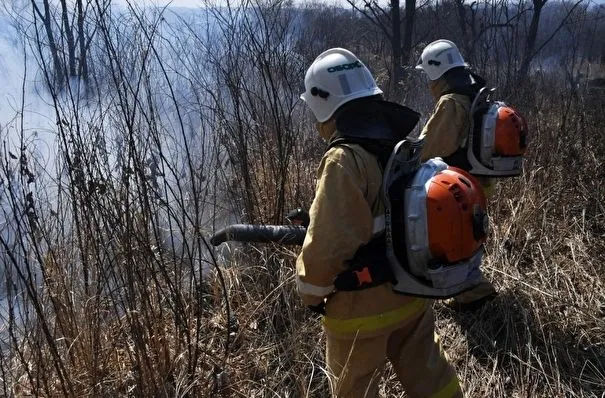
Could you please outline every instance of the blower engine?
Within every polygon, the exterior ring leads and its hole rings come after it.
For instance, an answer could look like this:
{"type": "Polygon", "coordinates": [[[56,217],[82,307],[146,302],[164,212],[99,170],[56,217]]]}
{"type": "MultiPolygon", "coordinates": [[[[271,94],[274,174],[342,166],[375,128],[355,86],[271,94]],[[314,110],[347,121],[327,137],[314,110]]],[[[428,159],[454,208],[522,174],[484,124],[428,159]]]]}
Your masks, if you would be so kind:
{"type": "Polygon", "coordinates": [[[406,294],[442,298],[454,296],[477,285],[482,279],[480,265],[484,250],[483,245],[488,233],[488,219],[486,211],[486,199],[480,184],[472,175],[458,168],[450,167],[437,157],[419,165],[421,142],[403,141],[397,145],[386,167],[383,184],[385,192],[385,217],[387,258],[396,281],[394,290],[406,294]]]}
{"type": "Polygon", "coordinates": [[[471,118],[467,149],[467,158],[471,167],[470,173],[477,176],[494,177],[507,177],[520,175],[522,171],[522,162],[524,153],[527,146],[528,134],[527,124],[523,116],[512,107],[501,101],[492,101],[489,97],[494,90],[482,88],[473,101],[470,112],[471,118]]]}

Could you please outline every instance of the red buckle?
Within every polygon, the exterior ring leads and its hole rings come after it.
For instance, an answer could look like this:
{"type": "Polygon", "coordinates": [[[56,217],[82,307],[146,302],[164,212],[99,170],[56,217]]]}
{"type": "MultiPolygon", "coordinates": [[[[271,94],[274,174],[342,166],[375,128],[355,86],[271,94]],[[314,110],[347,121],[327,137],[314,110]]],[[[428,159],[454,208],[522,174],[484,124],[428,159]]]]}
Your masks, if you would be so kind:
{"type": "Polygon", "coordinates": [[[355,274],[357,278],[358,282],[358,286],[362,286],[364,283],[371,284],[373,280],[369,270],[368,266],[365,267],[360,270],[362,271],[353,271],[355,274]]]}

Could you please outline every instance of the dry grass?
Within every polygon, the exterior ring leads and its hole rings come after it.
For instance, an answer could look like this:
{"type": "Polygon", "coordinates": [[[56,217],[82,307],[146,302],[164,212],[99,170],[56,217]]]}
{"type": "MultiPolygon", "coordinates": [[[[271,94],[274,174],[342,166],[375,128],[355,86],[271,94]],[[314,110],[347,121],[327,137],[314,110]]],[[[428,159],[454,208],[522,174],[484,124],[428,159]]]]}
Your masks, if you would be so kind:
{"type": "MultiPolygon", "coordinates": [[[[0,396],[75,396],[327,397],[329,393],[323,361],[324,339],[318,320],[301,305],[294,286],[294,262],[298,248],[236,246],[221,250],[218,272],[202,282],[198,279],[208,257],[203,245],[182,226],[183,236],[191,240],[190,254],[181,257],[158,249],[159,239],[140,226],[137,217],[144,217],[144,225],[153,224],[155,206],[125,217],[116,205],[122,203],[119,189],[108,186],[105,194],[87,193],[76,208],[87,223],[81,235],[82,243],[69,252],[55,250],[55,257],[27,263],[31,275],[19,279],[23,303],[13,305],[0,333],[0,396]],[[229,296],[230,314],[225,309],[225,293],[229,296]],[[37,284],[27,294],[26,282],[37,284]],[[83,275],[88,276],[90,284],[83,287],[83,275]]],[[[601,185],[605,178],[605,99],[601,92],[571,92],[553,81],[539,81],[533,93],[515,98],[531,124],[533,135],[524,177],[499,182],[491,202],[492,230],[484,269],[501,294],[483,309],[471,314],[457,314],[436,302],[439,334],[469,397],[605,397],[605,188],[601,185]]],[[[321,153],[317,142],[307,137],[297,144],[291,161],[296,163],[296,175],[287,175],[286,207],[308,205],[312,195],[315,165],[321,153]]],[[[274,171],[263,170],[262,162],[248,165],[260,190],[256,196],[262,203],[271,200],[268,185],[276,179],[274,171]]],[[[381,387],[384,397],[401,396],[402,392],[389,369],[381,387]]],[[[258,213],[270,219],[276,210],[268,205],[258,213]]],[[[272,154],[268,145],[263,156],[272,154]]],[[[192,209],[183,205],[184,214],[192,209]]]]}
{"type": "MultiPolygon", "coordinates": [[[[5,396],[126,396],[327,397],[329,393],[323,361],[324,340],[318,320],[300,305],[293,280],[294,262],[298,248],[233,246],[231,251],[224,248],[220,265],[230,301],[231,319],[226,316],[223,291],[217,274],[200,286],[181,290],[171,290],[177,280],[175,261],[157,260],[145,250],[127,252],[131,264],[138,264],[133,290],[86,295],[70,276],[69,260],[75,254],[65,253],[45,262],[45,288],[39,296],[43,317],[27,315],[24,336],[2,341],[11,348],[3,349],[0,366],[5,396]],[[54,347],[43,333],[42,318],[54,342],[54,347]],[[230,324],[229,345],[225,335],[230,324]]],[[[439,334],[469,397],[602,397],[605,392],[605,227],[604,188],[605,137],[601,130],[605,123],[605,115],[594,105],[603,99],[581,95],[544,98],[526,109],[534,133],[524,177],[500,182],[491,201],[492,230],[485,267],[487,275],[501,294],[479,312],[458,314],[436,302],[439,334]]],[[[403,394],[389,369],[381,387],[384,397],[395,397],[403,394]]],[[[115,277],[128,279],[128,271],[115,277]]]]}

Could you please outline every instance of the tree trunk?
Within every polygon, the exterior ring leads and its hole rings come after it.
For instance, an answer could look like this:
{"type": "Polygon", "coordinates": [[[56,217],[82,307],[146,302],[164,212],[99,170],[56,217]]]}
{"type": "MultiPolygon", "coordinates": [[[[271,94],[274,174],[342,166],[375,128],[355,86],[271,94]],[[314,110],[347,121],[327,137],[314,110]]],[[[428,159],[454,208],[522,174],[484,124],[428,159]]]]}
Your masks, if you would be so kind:
{"type": "Polygon", "coordinates": [[[402,63],[408,64],[411,53],[415,19],[416,9],[416,0],[405,0],[405,23],[403,39],[402,56],[402,63]]]}
{"type": "Polygon", "coordinates": [[[62,24],[68,50],[68,70],[70,78],[76,77],[76,69],[75,44],[74,35],[70,24],[66,1],[67,0],[60,0],[61,4],[62,12],[62,24]]]}
{"type": "Polygon", "coordinates": [[[534,8],[524,51],[520,68],[518,73],[517,80],[523,79],[528,75],[530,64],[533,58],[534,54],[533,54],[536,43],[541,13],[544,6],[548,0],[532,0],[534,8]]]}
{"type": "Polygon", "coordinates": [[[468,34],[466,16],[466,12],[464,0],[456,0],[455,3],[458,15],[459,25],[461,30],[462,36],[462,42],[457,44],[464,49],[468,55],[469,50],[468,46],[471,41],[468,34]]]}
{"type": "Polygon", "coordinates": [[[84,20],[85,16],[83,7],[82,0],[77,0],[76,4],[77,8],[77,22],[78,30],[79,52],[80,50],[79,59],[79,75],[86,85],[88,83],[89,75],[87,60],[87,44],[85,31],[84,24],[84,20]]]}
{"type": "Polygon", "coordinates": [[[392,33],[392,38],[391,42],[392,52],[393,84],[396,85],[400,81],[401,77],[402,48],[401,45],[401,29],[400,8],[400,4],[399,0],[391,0],[391,11],[392,33]]]}
{"type": "Polygon", "coordinates": [[[58,87],[62,86],[64,78],[63,67],[61,60],[59,56],[58,50],[52,29],[52,21],[49,2],[48,0],[43,0],[44,10],[44,14],[42,14],[35,0],[31,0],[34,11],[34,16],[37,15],[42,19],[45,29],[47,35],[49,48],[53,62],[54,72],[54,82],[58,87]]]}

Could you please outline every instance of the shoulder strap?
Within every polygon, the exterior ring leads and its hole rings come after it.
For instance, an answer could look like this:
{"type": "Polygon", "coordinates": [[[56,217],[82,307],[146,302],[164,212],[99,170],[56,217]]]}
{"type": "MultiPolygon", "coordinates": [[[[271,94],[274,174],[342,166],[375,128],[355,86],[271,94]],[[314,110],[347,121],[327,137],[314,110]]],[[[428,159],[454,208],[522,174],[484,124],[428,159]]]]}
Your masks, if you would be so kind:
{"type": "MultiPolygon", "coordinates": [[[[359,247],[354,256],[348,263],[347,269],[337,275],[334,284],[337,291],[357,291],[373,287],[387,283],[387,282],[394,283],[394,278],[386,257],[386,247],[385,234],[381,233],[372,238],[368,243],[359,247]]],[[[385,150],[385,145],[380,145],[380,141],[376,140],[345,136],[338,136],[329,143],[327,150],[336,147],[350,148],[348,149],[354,153],[354,149],[348,146],[354,144],[358,145],[376,157],[382,170],[384,170],[390,155],[390,151],[385,150]]],[[[379,193],[377,200],[381,197],[379,193]]]]}
{"type": "Polygon", "coordinates": [[[458,94],[467,96],[472,102],[480,91],[485,87],[487,83],[485,79],[477,74],[469,70],[470,74],[475,81],[475,83],[469,86],[459,87],[448,90],[442,93],[442,95],[449,94],[458,94]]]}
{"type": "Polygon", "coordinates": [[[477,91],[470,87],[458,87],[460,88],[456,88],[449,90],[447,90],[442,93],[442,95],[453,94],[458,94],[466,96],[472,101],[475,97],[477,93],[477,91]]]}
{"type": "Polygon", "coordinates": [[[328,150],[334,147],[340,146],[344,146],[347,144],[355,144],[360,146],[377,158],[382,169],[384,169],[392,152],[394,145],[392,145],[382,141],[364,138],[345,136],[338,136],[330,142],[327,149],[328,150]]]}

